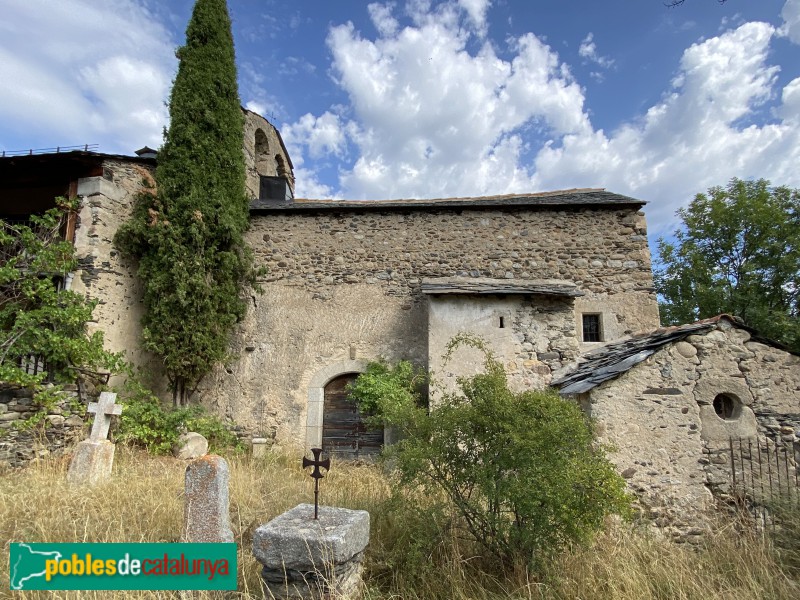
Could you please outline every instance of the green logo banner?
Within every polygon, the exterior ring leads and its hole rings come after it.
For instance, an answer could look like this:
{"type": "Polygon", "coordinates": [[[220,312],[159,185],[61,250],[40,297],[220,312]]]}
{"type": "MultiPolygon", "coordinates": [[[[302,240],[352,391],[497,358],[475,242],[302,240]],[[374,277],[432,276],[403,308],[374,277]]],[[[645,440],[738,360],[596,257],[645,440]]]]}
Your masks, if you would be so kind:
{"type": "Polygon", "coordinates": [[[237,560],[236,543],[10,543],[10,590],[235,590],[237,586],[237,560]]]}

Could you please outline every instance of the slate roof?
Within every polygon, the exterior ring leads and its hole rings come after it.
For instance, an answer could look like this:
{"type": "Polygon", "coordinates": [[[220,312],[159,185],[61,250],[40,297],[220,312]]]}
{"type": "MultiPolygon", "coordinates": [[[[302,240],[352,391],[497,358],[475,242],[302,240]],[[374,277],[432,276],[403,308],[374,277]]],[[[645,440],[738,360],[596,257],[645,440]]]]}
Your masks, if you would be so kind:
{"type": "Polygon", "coordinates": [[[432,199],[370,200],[334,200],[302,199],[296,198],[291,201],[253,200],[250,206],[251,213],[273,213],[364,211],[398,211],[444,209],[489,209],[509,207],[564,207],[642,207],[647,203],[641,200],[599,189],[570,189],[540,193],[499,195],[495,196],[432,199]]]}
{"type": "Polygon", "coordinates": [[[573,282],[554,280],[514,280],[478,278],[474,279],[454,278],[437,278],[435,279],[423,279],[421,289],[424,294],[435,295],[481,295],[498,294],[521,295],[538,295],[564,297],[577,297],[585,295],[573,282]]]}
{"type": "Polygon", "coordinates": [[[758,341],[788,351],[783,345],[763,337],[736,317],[728,315],[720,315],[691,324],[661,328],[652,332],[635,335],[619,341],[613,342],[585,355],[572,372],[553,381],[552,385],[560,389],[561,396],[586,392],[606,381],[616,378],[656,352],[665,345],[682,340],[692,334],[705,333],[717,328],[720,321],[724,320],[739,328],[750,332],[752,341],[758,341]]]}

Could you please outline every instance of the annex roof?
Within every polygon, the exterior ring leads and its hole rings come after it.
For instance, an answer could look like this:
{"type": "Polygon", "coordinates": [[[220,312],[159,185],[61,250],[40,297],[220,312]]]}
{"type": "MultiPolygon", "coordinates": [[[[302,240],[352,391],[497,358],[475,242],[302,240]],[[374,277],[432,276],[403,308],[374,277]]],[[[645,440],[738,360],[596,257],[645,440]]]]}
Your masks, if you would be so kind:
{"type": "Polygon", "coordinates": [[[498,294],[521,295],[538,295],[564,297],[577,297],[585,295],[574,283],[560,280],[518,280],[477,278],[473,279],[457,278],[432,278],[422,280],[421,289],[424,294],[433,295],[483,295],[498,294]]]}
{"type": "Polygon", "coordinates": [[[477,197],[464,197],[433,199],[363,200],[343,200],[295,199],[291,201],[255,200],[251,202],[251,213],[271,213],[369,211],[396,211],[464,209],[485,209],[527,207],[567,208],[572,207],[615,207],[619,206],[640,207],[646,205],[645,201],[610,192],[600,188],[585,188],[523,194],[512,194],[477,197]]]}
{"type": "Polygon", "coordinates": [[[705,333],[717,328],[722,320],[749,332],[753,340],[785,350],[788,349],[780,344],[762,337],[754,330],[746,325],[738,318],[728,315],[720,315],[690,324],[660,328],[652,332],[635,335],[606,345],[585,355],[574,370],[552,382],[553,386],[560,389],[561,395],[569,395],[587,392],[593,388],[626,372],[668,344],[679,341],[693,334],[705,333]]]}

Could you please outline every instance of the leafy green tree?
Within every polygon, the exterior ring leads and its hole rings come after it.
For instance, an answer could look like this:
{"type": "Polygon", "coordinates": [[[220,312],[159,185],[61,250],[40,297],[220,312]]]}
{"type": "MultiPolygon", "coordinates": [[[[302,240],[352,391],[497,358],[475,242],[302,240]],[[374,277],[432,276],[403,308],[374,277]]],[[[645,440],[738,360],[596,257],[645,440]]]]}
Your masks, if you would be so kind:
{"type": "MultiPolygon", "coordinates": [[[[587,541],[602,525],[606,515],[613,512],[625,513],[629,506],[624,483],[593,438],[590,422],[575,403],[563,399],[554,391],[511,392],[503,365],[493,357],[480,340],[462,335],[450,342],[451,350],[465,343],[485,351],[484,373],[458,379],[459,393],[446,394],[428,411],[414,394],[407,395],[408,384],[388,370],[384,386],[394,400],[377,405],[389,407],[391,418],[402,429],[402,440],[389,450],[405,484],[422,489],[435,496],[444,491],[473,540],[483,547],[487,555],[510,567],[520,561],[536,569],[543,567],[556,553],[571,543],[587,541]]],[[[362,400],[358,383],[351,392],[357,401],[362,400]]],[[[368,384],[366,398],[380,385],[368,384]]],[[[378,375],[375,371],[365,379],[374,381],[378,375]]]]}
{"type": "Polygon", "coordinates": [[[231,328],[244,316],[243,286],[253,281],[252,257],[242,238],[248,224],[243,147],[243,117],[238,94],[231,27],[225,0],[197,0],[186,33],[186,44],[178,50],[179,67],[170,98],[170,125],[158,157],[157,190],[143,193],[132,220],[121,229],[115,241],[124,252],[139,259],[139,274],[143,282],[146,311],[143,321],[144,347],[162,357],[173,391],[173,403],[185,405],[200,380],[225,357],[231,328]]]}
{"type": "Polygon", "coordinates": [[[60,233],[65,212],[76,209],[73,202],[60,198],[56,200],[59,207],[50,210],[42,216],[32,216],[30,225],[9,223],[0,219],[0,381],[21,387],[36,386],[48,379],[57,383],[72,383],[82,378],[95,379],[99,371],[118,371],[122,366],[121,356],[104,350],[102,331],[87,335],[87,324],[92,318],[95,303],[70,290],[58,290],[53,280],[64,279],[76,266],[73,244],[62,239],[60,233]],[[45,371],[34,374],[22,367],[34,356],[45,365],[45,371]]]}
{"type": "Polygon", "coordinates": [[[684,225],[675,232],[675,242],[659,240],[660,265],[656,271],[656,286],[661,299],[661,319],[664,324],[686,323],[724,313],[736,315],[763,334],[800,352],[800,192],[786,187],[772,187],[766,180],[748,181],[733,179],[727,186],[710,188],[707,194],[698,194],[688,207],[677,211],[684,225]]]}

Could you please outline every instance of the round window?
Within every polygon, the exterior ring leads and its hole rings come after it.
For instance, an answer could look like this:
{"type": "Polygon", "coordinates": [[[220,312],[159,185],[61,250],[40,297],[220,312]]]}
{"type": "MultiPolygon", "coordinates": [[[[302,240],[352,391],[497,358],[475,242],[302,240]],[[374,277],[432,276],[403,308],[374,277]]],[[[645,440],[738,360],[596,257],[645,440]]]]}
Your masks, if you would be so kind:
{"type": "Polygon", "coordinates": [[[718,394],[713,401],[713,406],[716,414],[723,420],[733,420],[739,417],[740,407],[738,400],[730,394],[718,394]]]}

